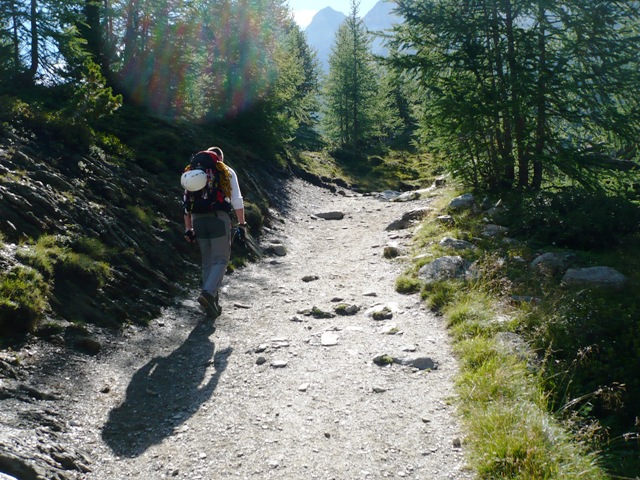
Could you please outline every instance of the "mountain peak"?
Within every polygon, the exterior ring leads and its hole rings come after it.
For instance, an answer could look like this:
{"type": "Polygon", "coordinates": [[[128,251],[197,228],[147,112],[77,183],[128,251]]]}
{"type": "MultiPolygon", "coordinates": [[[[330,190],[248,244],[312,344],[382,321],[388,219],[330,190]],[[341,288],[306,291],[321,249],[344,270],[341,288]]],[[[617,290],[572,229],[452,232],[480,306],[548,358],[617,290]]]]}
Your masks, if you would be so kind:
{"type": "Polygon", "coordinates": [[[337,22],[341,23],[347,18],[346,15],[333,9],[332,7],[328,6],[323,9],[318,11],[314,16],[311,22],[307,28],[307,32],[314,27],[314,24],[330,22],[337,22]]]}
{"type": "Polygon", "coordinates": [[[316,13],[316,15],[321,14],[326,14],[330,12],[339,13],[341,13],[337,11],[330,6],[328,6],[320,10],[316,13]]]}
{"type": "MultiPolygon", "coordinates": [[[[345,14],[337,11],[330,7],[327,7],[317,12],[306,29],[308,44],[317,51],[318,59],[324,72],[328,72],[328,61],[338,28],[348,18],[345,14]]],[[[401,23],[402,19],[393,12],[395,5],[385,0],[379,0],[369,12],[362,18],[366,28],[370,31],[382,31],[390,28],[395,23],[401,23]]],[[[379,38],[374,40],[372,47],[375,54],[383,54],[386,50],[383,45],[383,40],[379,38]]]]}

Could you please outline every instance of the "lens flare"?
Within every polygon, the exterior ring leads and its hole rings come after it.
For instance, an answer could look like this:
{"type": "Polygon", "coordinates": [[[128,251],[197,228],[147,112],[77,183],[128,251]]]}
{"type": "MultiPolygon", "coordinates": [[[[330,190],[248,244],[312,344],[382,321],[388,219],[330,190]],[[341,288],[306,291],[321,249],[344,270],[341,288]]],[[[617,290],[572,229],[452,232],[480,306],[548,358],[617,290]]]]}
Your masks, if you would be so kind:
{"type": "Polygon", "coordinates": [[[257,2],[228,2],[205,14],[184,7],[179,14],[160,14],[156,11],[146,15],[129,6],[123,10],[134,18],[123,19],[124,33],[120,47],[122,67],[120,73],[121,87],[133,102],[145,106],[154,113],[165,117],[190,119],[188,120],[231,118],[247,110],[266,97],[276,77],[276,67],[273,59],[278,35],[283,29],[287,14],[282,8],[274,13],[257,2]]]}

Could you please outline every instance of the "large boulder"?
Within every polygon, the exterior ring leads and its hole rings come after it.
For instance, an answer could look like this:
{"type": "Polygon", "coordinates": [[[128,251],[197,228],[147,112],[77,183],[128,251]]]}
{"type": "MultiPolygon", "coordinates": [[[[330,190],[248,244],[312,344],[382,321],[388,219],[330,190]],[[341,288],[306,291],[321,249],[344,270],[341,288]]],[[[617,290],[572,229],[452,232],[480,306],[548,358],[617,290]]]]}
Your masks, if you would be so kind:
{"type": "Polygon", "coordinates": [[[401,218],[394,221],[386,227],[386,231],[400,230],[408,228],[418,221],[422,219],[430,213],[433,210],[429,208],[418,208],[404,213],[401,218]]]}
{"type": "Polygon", "coordinates": [[[441,247],[448,248],[455,250],[476,249],[477,247],[471,243],[466,241],[449,237],[445,237],[440,240],[439,244],[441,247]]]}
{"type": "Polygon", "coordinates": [[[508,233],[509,229],[503,226],[491,224],[486,225],[481,234],[484,237],[490,238],[504,235],[508,233]]]}
{"type": "Polygon", "coordinates": [[[597,266],[586,268],[572,268],[568,269],[563,278],[562,283],[567,286],[595,287],[604,288],[622,288],[627,282],[627,277],[613,268],[604,266],[597,266]]]}
{"type": "Polygon", "coordinates": [[[475,198],[472,193],[467,193],[454,198],[449,202],[448,208],[452,210],[462,210],[469,209],[475,206],[475,198]]]}
{"type": "Polygon", "coordinates": [[[438,281],[450,279],[465,278],[471,263],[460,256],[445,256],[437,259],[432,262],[421,267],[418,274],[419,278],[427,283],[433,283],[438,281]]]}
{"type": "Polygon", "coordinates": [[[546,274],[553,275],[565,270],[568,266],[571,255],[562,253],[551,252],[547,252],[538,256],[531,262],[530,267],[538,272],[546,274]]]}

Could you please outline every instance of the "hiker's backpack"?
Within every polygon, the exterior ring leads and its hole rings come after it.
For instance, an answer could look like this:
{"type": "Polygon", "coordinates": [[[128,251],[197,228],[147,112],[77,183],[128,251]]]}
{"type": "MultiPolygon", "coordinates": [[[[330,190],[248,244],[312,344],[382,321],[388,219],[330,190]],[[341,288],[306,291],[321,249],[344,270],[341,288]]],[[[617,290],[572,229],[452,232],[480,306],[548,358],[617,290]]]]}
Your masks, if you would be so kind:
{"type": "MultiPolygon", "coordinates": [[[[187,213],[206,213],[218,210],[229,212],[231,211],[231,205],[229,200],[221,187],[221,181],[222,173],[216,164],[221,161],[215,152],[203,151],[194,155],[184,171],[201,170],[205,172],[207,176],[207,181],[205,185],[201,190],[195,191],[185,191],[183,201],[184,211],[187,213]]],[[[223,170],[226,167],[222,165],[223,170]]]]}

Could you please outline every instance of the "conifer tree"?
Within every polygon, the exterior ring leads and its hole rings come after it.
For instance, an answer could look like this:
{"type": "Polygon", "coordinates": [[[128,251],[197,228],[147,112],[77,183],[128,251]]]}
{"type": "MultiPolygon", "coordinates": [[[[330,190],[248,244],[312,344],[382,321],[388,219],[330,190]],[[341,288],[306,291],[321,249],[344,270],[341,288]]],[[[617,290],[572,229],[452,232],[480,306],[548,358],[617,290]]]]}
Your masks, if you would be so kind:
{"type": "Polygon", "coordinates": [[[0,61],[0,68],[13,83],[21,87],[42,83],[56,83],[64,74],[65,59],[62,52],[79,37],[73,23],[75,19],[74,0],[1,0],[0,5],[0,53],[3,57],[0,61]]]}
{"type": "Polygon", "coordinates": [[[352,0],[350,15],[339,28],[329,61],[329,73],[324,86],[325,114],[323,123],[325,134],[340,147],[348,147],[354,150],[366,143],[375,133],[374,109],[378,86],[370,46],[371,40],[367,31],[358,15],[358,2],[352,0]]]}
{"type": "Polygon", "coordinates": [[[517,187],[539,189],[550,175],[561,172],[584,183],[598,181],[586,166],[603,165],[605,159],[627,154],[626,160],[632,160],[640,131],[638,100],[640,96],[638,38],[638,2],[622,2],[614,0],[483,0],[476,2],[460,0],[398,0],[398,11],[407,21],[396,29],[395,65],[416,73],[424,92],[420,134],[423,141],[448,162],[450,168],[470,184],[497,189],[517,187]]]}

